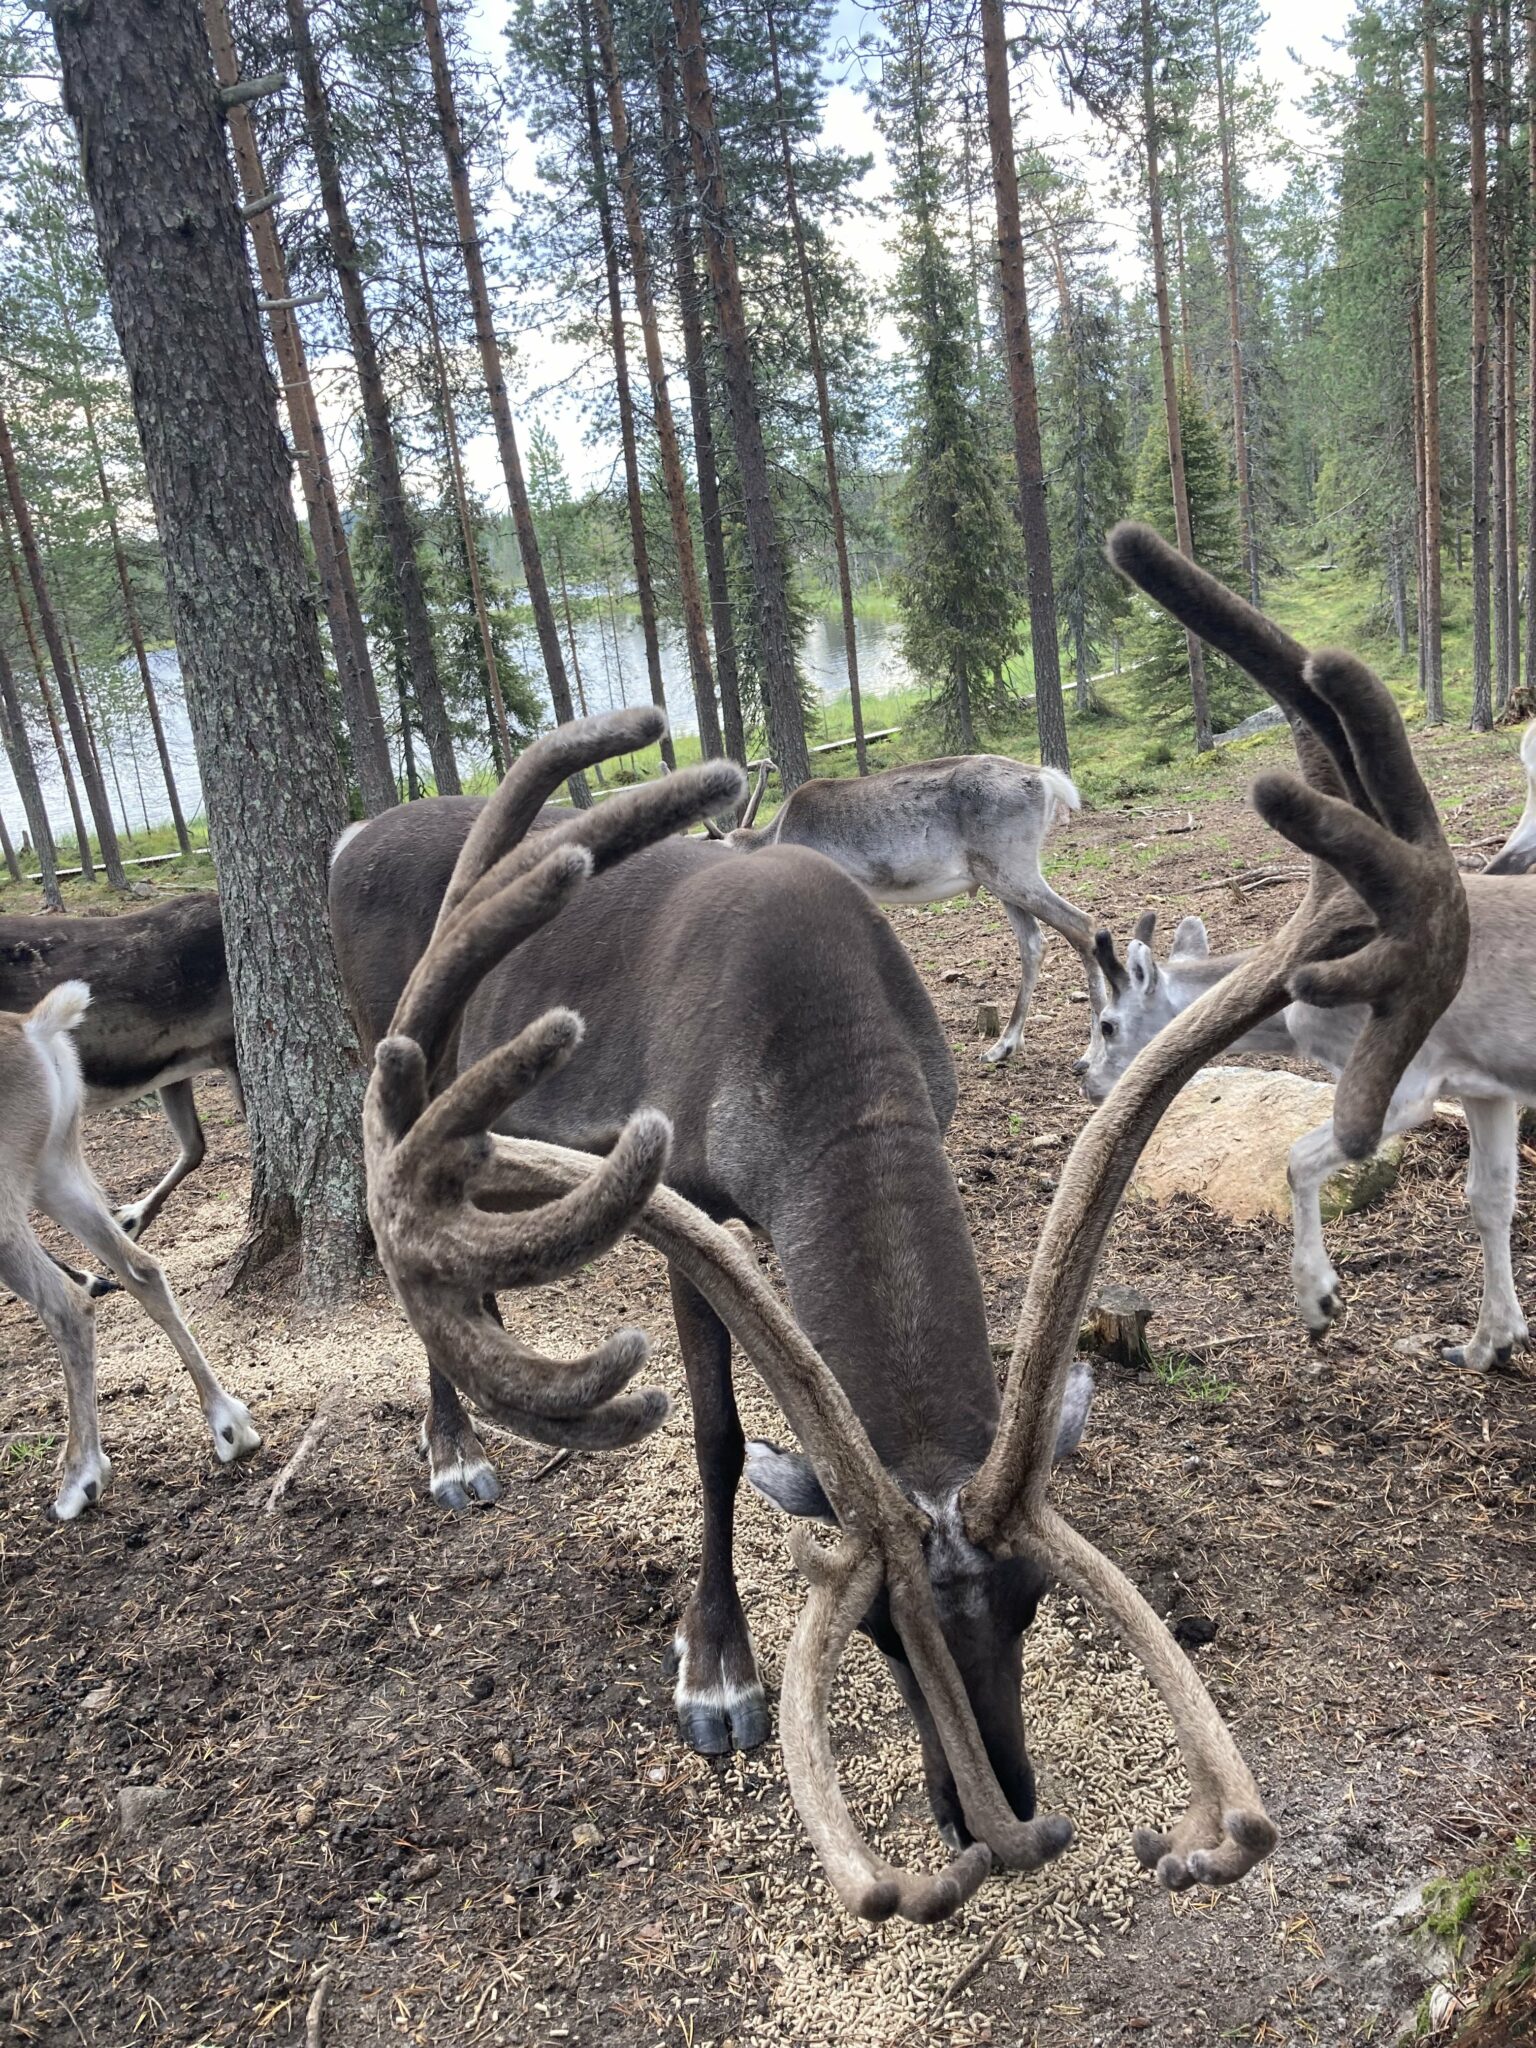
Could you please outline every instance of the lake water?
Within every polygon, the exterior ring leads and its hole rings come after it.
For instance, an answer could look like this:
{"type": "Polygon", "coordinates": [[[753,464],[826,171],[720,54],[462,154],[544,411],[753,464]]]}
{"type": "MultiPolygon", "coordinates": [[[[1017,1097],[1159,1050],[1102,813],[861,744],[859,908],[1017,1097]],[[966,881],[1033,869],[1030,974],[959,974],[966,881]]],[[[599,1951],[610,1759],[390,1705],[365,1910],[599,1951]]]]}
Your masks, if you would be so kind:
{"type": "MultiPolygon", "coordinates": [[[[577,622],[575,648],[588,708],[592,713],[650,701],[643,637],[638,619],[622,611],[577,622]]],[[[130,833],[168,820],[169,809],[147,717],[130,722],[97,721],[104,773],[120,831],[126,819],[130,833]]],[[[150,657],[181,801],[189,819],[201,810],[201,787],[175,652],[161,649],[150,657]]],[[[895,627],[880,621],[861,621],[857,628],[862,690],[872,697],[889,694],[911,685],[895,627]]],[[[841,622],[818,616],[810,624],[800,650],[802,669],[823,702],[847,694],[841,622]]],[[[682,634],[663,630],[661,644],[663,678],[671,727],[680,734],[697,731],[691,686],[682,634]]],[[[62,779],[49,741],[33,732],[33,750],[54,830],[71,834],[73,829],[62,779]]],[[[25,821],[8,762],[0,750],[0,809],[17,844],[25,821]]],[[[513,648],[529,674],[542,684],[542,669],[532,629],[513,648]]],[[[459,750],[463,771],[489,765],[489,751],[459,750]]]]}

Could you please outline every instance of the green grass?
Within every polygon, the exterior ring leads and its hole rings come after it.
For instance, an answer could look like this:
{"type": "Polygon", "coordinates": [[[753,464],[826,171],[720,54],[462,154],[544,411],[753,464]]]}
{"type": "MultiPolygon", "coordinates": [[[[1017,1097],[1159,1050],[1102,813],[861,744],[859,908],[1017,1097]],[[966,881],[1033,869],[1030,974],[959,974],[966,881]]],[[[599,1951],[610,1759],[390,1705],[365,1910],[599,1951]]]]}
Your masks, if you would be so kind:
{"type": "MultiPolygon", "coordinates": [[[[198,889],[212,886],[212,865],[206,856],[207,838],[206,820],[198,816],[187,823],[194,851],[190,858],[178,857],[159,867],[137,871],[138,879],[152,881],[156,889],[198,889]]],[[[121,906],[122,896],[106,882],[100,866],[99,848],[92,840],[92,853],[97,865],[96,879],[89,883],[78,877],[60,883],[67,911],[85,915],[99,908],[121,906]]],[[[139,858],[177,855],[178,849],[174,826],[168,822],[128,834],[119,833],[118,844],[125,865],[139,858]]],[[[19,856],[25,879],[19,889],[0,866],[0,909],[32,903],[38,886],[38,865],[34,855],[19,856]]],[[[62,869],[80,866],[77,839],[72,834],[56,839],[57,864],[62,869]]],[[[131,883],[137,873],[130,864],[126,869],[131,883]]]]}
{"type": "Polygon", "coordinates": [[[0,1448],[0,1456],[5,1463],[18,1466],[28,1466],[45,1461],[56,1449],[58,1440],[55,1435],[43,1433],[25,1433],[10,1437],[0,1448]]]}
{"type": "Polygon", "coordinates": [[[1219,1378],[1204,1362],[1187,1354],[1172,1352],[1154,1355],[1152,1365],[1153,1376],[1177,1397],[1194,1405],[1211,1406],[1225,1403],[1236,1389],[1236,1383],[1219,1378]]]}

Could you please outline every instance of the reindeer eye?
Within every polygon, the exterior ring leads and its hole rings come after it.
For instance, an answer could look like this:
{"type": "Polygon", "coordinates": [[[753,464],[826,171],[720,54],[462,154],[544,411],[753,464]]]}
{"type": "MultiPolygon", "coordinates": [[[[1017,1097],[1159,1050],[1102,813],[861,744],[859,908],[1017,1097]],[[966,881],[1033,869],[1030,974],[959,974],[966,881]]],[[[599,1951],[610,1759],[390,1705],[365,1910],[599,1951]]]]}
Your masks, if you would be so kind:
{"type": "Polygon", "coordinates": [[[1113,1040],[1117,1028],[1113,1020],[1100,1019],[1100,1036],[1106,1041],[1113,1040]]]}

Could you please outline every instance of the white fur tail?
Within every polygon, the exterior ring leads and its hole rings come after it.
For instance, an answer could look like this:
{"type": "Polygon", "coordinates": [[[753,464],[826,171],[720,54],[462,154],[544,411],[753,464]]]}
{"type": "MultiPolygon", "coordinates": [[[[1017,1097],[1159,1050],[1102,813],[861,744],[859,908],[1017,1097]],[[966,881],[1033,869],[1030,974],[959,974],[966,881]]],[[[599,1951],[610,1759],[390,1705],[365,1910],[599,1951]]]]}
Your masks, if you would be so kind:
{"type": "Polygon", "coordinates": [[[370,820],[366,819],[349,823],[337,837],[331,851],[329,865],[333,866],[350,841],[363,831],[370,820]]]}
{"type": "Polygon", "coordinates": [[[46,994],[26,1017],[27,1033],[40,1043],[47,1043],[75,1029],[80,1023],[92,1000],[89,986],[81,980],[69,980],[60,984],[46,994]]]}
{"type": "Polygon", "coordinates": [[[1041,766],[1034,771],[1050,797],[1054,800],[1048,824],[1064,823],[1068,815],[1080,811],[1081,801],[1077,787],[1066,774],[1051,767],[1041,766]]]}
{"type": "Polygon", "coordinates": [[[1526,726],[1520,749],[1520,757],[1530,783],[1536,789],[1536,719],[1526,726]]]}

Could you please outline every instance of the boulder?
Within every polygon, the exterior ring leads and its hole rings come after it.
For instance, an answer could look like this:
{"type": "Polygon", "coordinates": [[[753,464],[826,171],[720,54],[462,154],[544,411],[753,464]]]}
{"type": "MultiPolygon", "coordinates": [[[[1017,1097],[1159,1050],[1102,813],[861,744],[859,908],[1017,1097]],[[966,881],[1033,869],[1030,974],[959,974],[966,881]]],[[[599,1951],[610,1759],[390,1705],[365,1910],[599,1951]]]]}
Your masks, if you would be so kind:
{"type": "Polygon", "coordinates": [[[1276,705],[1268,705],[1251,714],[1231,729],[1213,736],[1213,743],[1218,747],[1249,738],[1287,723],[1285,713],[1276,705]]]}
{"type": "MultiPolygon", "coordinates": [[[[1221,1066],[1205,1068],[1174,1098],[1143,1153],[1130,1185],[1133,1196],[1159,1202],[1176,1195],[1193,1195],[1237,1224],[1269,1219],[1287,1223],[1292,1215],[1286,1165],[1294,1141],[1326,1121],[1332,1112],[1333,1086],[1286,1072],[1221,1066]]],[[[1324,1220],[1367,1207],[1387,1192],[1397,1177],[1403,1149],[1402,1137],[1389,1138],[1371,1159],[1344,1168],[1325,1185],[1321,1201],[1324,1220]]]]}

